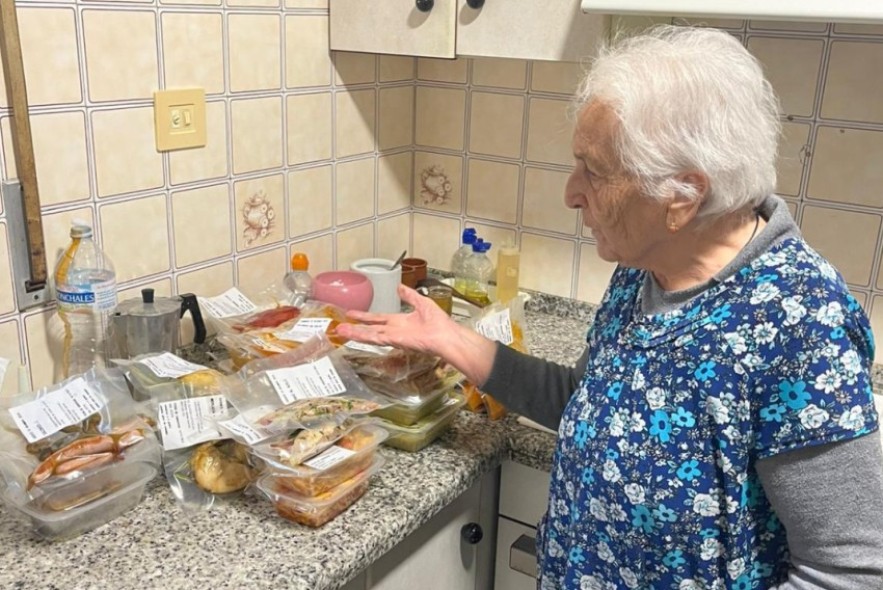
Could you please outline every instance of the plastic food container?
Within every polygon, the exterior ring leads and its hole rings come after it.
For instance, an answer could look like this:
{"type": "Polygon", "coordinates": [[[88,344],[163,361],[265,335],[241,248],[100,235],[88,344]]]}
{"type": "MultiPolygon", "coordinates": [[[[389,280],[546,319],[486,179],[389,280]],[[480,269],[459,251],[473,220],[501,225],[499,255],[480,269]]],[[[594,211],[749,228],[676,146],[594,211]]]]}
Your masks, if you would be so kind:
{"type": "Polygon", "coordinates": [[[313,497],[322,495],[370,467],[375,457],[377,448],[388,436],[387,429],[372,423],[359,426],[340,439],[332,446],[303,464],[294,467],[282,466],[276,463],[269,463],[276,481],[280,487],[302,496],[313,497]],[[327,458],[331,458],[327,467],[315,467],[310,465],[319,465],[327,458]]]}
{"type": "Polygon", "coordinates": [[[385,460],[380,454],[375,454],[372,461],[367,468],[357,473],[337,486],[317,496],[311,497],[299,494],[291,490],[278,474],[269,474],[262,477],[256,485],[273,503],[278,514],[287,520],[310,527],[320,527],[346,510],[364,494],[369,484],[369,478],[383,466],[385,460]]]}
{"type": "Polygon", "coordinates": [[[403,450],[413,452],[419,451],[434,441],[449,428],[459,411],[465,403],[463,396],[453,393],[440,410],[412,425],[404,426],[383,420],[382,425],[389,433],[389,438],[385,441],[386,445],[403,450]]]}
{"type": "Polygon", "coordinates": [[[451,389],[439,389],[421,398],[414,403],[402,402],[395,403],[387,407],[374,411],[371,415],[405,426],[409,426],[415,424],[423,418],[432,414],[437,411],[444,405],[448,398],[448,393],[452,391],[451,389]]]}

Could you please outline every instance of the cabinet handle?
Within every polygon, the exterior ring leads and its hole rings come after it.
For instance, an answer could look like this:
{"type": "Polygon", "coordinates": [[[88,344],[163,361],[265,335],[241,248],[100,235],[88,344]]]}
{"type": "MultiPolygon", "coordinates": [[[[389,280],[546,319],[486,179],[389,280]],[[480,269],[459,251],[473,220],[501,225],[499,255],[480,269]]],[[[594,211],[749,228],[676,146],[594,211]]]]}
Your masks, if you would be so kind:
{"type": "Polygon", "coordinates": [[[509,565],[511,569],[517,571],[533,578],[537,577],[536,538],[526,535],[521,535],[510,547],[509,565]]]}
{"type": "Polygon", "coordinates": [[[468,544],[477,544],[483,539],[483,531],[480,525],[474,522],[464,525],[461,529],[461,536],[468,544]]]}
{"type": "Polygon", "coordinates": [[[471,8],[474,9],[478,9],[482,8],[485,3],[485,0],[466,0],[467,5],[471,8]]]}
{"type": "Polygon", "coordinates": [[[434,0],[416,0],[416,7],[419,11],[423,12],[427,12],[431,11],[434,5],[434,0]]]}

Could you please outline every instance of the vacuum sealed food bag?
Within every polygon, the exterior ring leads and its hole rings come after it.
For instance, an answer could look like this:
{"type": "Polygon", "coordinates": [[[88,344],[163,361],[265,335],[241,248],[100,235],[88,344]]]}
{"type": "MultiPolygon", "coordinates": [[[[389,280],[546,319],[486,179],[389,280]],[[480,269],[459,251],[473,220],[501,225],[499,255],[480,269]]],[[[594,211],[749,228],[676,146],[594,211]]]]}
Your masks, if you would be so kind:
{"type": "Polygon", "coordinates": [[[353,417],[346,414],[334,414],[308,428],[300,428],[287,433],[276,434],[268,439],[252,444],[249,450],[251,454],[272,467],[287,468],[295,467],[307,460],[317,455],[350,433],[353,429],[366,422],[364,417],[353,417]]]}
{"type": "Polygon", "coordinates": [[[219,499],[238,495],[261,474],[259,467],[252,464],[245,445],[229,439],[217,439],[186,448],[163,452],[163,468],[172,493],[176,500],[189,509],[209,509],[219,499]]]}
{"type": "Polygon", "coordinates": [[[169,352],[143,354],[130,360],[115,361],[124,369],[127,378],[132,385],[134,398],[141,400],[162,400],[224,395],[227,388],[228,377],[216,370],[187,361],[169,352]]]}
{"type": "Polygon", "coordinates": [[[0,498],[12,513],[28,521],[37,535],[53,539],[75,536],[106,522],[137,504],[142,496],[146,483],[156,475],[160,461],[160,451],[150,419],[142,406],[131,399],[123,373],[118,370],[92,370],[37,391],[30,400],[9,410],[19,432],[4,431],[0,454],[0,498]]]}

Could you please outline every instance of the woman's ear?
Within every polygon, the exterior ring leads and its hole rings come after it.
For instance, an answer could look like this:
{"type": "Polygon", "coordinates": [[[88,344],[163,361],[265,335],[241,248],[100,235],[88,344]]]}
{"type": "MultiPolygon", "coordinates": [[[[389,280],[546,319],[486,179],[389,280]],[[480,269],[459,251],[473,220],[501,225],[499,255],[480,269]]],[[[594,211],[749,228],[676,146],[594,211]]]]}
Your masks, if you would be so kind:
{"type": "Polygon", "coordinates": [[[679,174],[672,179],[674,187],[671,199],[668,204],[666,216],[666,225],[673,233],[688,225],[697,215],[707,195],[709,188],[708,177],[703,173],[696,170],[679,174]]]}

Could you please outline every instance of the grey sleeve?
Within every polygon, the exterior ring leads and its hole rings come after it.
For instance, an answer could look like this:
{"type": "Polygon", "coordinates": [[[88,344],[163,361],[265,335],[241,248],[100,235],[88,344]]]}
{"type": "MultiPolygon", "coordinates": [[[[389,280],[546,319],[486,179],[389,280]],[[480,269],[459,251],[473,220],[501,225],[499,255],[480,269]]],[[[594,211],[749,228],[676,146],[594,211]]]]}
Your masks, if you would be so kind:
{"type": "Polygon", "coordinates": [[[883,453],[880,430],[855,439],[786,452],[757,462],[757,470],[765,492],[786,531],[791,564],[788,580],[774,590],[883,590],[883,453]]]}
{"type": "Polygon", "coordinates": [[[588,348],[585,349],[574,367],[568,367],[522,353],[503,345],[498,344],[490,376],[485,383],[481,385],[481,390],[491,395],[505,405],[509,410],[522,415],[556,431],[565,407],[581,380],[588,362],[588,348]]]}

